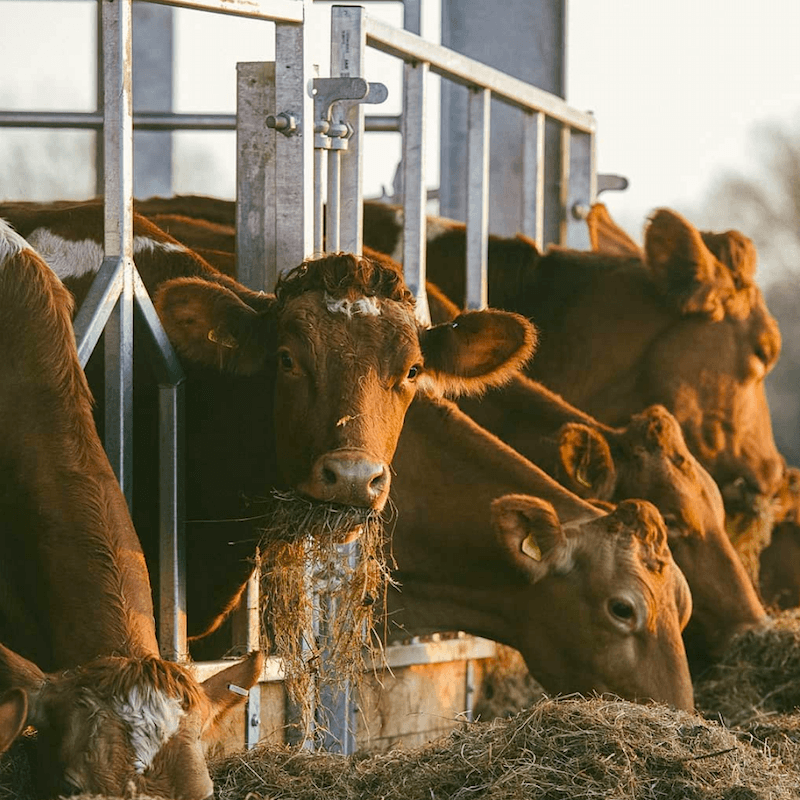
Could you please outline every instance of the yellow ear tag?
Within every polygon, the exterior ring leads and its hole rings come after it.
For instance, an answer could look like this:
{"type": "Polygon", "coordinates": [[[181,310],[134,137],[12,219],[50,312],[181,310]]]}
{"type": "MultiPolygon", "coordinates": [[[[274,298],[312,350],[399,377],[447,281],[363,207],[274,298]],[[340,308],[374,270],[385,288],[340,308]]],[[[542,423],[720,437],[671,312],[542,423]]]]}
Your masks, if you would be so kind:
{"type": "Polygon", "coordinates": [[[206,337],[211,341],[229,349],[235,349],[238,345],[236,339],[232,336],[228,334],[222,334],[214,329],[210,329],[206,337]]]}
{"type": "Polygon", "coordinates": [[[577,482],[581,485],[587,488],[591,488],[591,483],[587,479],[585,470],[583,466],[580,466],[577,470],[575,476],[577,482]]]}
{"type": "Polygon", "coordinates": [[[541,550],[536,541],[533,534],[529,534],[522,542],[521,547],[522,552],[537,562],[542,560],[542,556],[541,550]]]}

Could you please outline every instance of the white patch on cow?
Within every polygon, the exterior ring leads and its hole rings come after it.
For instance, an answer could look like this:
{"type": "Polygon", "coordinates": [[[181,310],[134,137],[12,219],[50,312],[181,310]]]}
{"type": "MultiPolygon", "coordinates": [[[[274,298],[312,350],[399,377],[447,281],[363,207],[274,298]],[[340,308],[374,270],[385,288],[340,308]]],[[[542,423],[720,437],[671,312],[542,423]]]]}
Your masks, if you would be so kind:
{"type": "Polygon", "coordinates": [[[115,698],[113,705],[115,713],[128,727],[130,739],[135,755],[135,769],[140,775],[146,771],[163,745],[178,731],[182,717],[185,716],[180,700],[148,687],[133,687],[127,699],[115,698]]]}
{"type": "Polygon", "coordinates": [[[355,300],[344,299],[337,299],[325,292],[324,298],[327,310],[331,313],[341,313],[350,318],[355,314],[373,316],[377,316],[381,314],[379,302],[377,298],[373,297],[362,297],[355,300]]]}
{"type": "Polygon", "coordinates": [[[135,236],[133,240],[133,250],[134,254],[144,251],[154,252],[157,250],[168,253],[184,253],[188,252],[188,248],[177,242],[158,241],[144,236],[135,236]]]}
{"type": "Polygon", "coordinates": [[[28,242],[21,236],[4,220],[0,219],[0,268],[4,265],[6,261],[23,251],[31,248],[28,242]]]}
{"type": "Polygon", "coordinates": [[[87,239],[76,241],[65,239],[46,228],[36,228],[27,239],[60,279],[75,278],[88,274],[96,273],[102,264],[103,256],[103,246],[93,239],[87,239]]]}

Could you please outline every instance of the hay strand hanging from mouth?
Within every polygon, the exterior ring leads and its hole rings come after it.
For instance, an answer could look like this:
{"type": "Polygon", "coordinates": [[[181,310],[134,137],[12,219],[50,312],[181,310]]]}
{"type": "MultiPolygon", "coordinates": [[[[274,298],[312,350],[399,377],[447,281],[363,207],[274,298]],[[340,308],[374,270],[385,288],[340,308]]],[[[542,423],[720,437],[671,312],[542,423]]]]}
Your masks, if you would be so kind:
{"type": "Polygon", "coordinates": [[[283,658],[286,691],[305,719],[321,704],[320,688],[335,690],[348,685],[358,687],[362,681],[373,639],[372,631],[380,601],[391,581],[391,569],[387,561],[384,521],[381,514],[372,510],[313,502],[294,493],[275,493],[259,546],[259,563],[261,574],[263,628],[274,652],[283,658]],[[357,533],[358,541],[347,545],[340,542],[357,533]]]}

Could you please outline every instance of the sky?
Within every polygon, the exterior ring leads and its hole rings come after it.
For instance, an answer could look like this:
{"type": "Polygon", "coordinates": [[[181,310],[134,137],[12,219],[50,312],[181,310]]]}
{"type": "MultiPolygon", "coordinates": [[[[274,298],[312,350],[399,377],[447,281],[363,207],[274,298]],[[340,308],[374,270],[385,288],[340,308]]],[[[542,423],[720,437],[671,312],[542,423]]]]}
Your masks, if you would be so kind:
{"type": "MultiPolygon", "coordinates": [[[[753,144],[759,125],[771,120],[800,126],[800,0],[657,0],[568,0],[567,101],[578,109],[594,111],[598,123],[597,150],[599,171],[625,175],[631,184],[626,191],[601,195],[618,221],[638,240],[647,215],[659,205],[692,210],[702,199],[715,175],[732,168],[746,173],[754,169],[753,144]]],[[[6,34],[0,53],[0,108],[91,110],[94,102],[93,65],[93,4],[84,0],[0,0],[0,27],[6,34]]],[[[177,111],[235,111],[235,61],[268,59],[272,55],[271,24],[179,9],[176,37],[175,106],[177,111]]],[[[88,197],[93,191],[90,133],[0,130],[0,198],[88,197]]],[[[232,134],[180,133],[175,136],[175,190],[234,196],[234,146],[232,134]]],[[[366,190],[371,196],[389,188],[399,153],[399,135],[377,134],[368,137],[366,190]]],[[[386,82],[391,95],[379,113],[399,112],[399,63],[382,54],[370,53],[366,78],[386,82]]],[[[439,26],[437,2],[424,2],[423,36],[438,41],[439,26]]],[[[399,3],[367,3],[368,11],[398,26],[402,20],[399,3]]],[[[437,148],[430,146],[430,187],[438,180],[437,148]]],[[[437,78],[430,90],[431,127],[436,132],[437,78]]],[[[314,11],[324,16],[327,2],[314,11]]],[[[321,63],[328,58],[320,44],[321,63]]]]}

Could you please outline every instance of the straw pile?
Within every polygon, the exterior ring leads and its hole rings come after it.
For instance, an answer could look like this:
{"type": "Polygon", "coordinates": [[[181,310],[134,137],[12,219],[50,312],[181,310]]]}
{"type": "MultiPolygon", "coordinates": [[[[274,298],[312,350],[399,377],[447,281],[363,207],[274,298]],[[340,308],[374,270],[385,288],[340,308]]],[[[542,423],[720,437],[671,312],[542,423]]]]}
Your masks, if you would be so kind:
{"type": "Polygon", "coordinates": [[[800,795],[800,778],[763,750],[743,742],[721,726],[692,715],[655,705],[646,706],[620,701],[566,698],[545,701],[507,720],[467,724],[449,736],[419,748],[349,758],[284,749],[259,749],[221,761],[214,768],[218,800],[311,800],[425,800],[479,798],[506,800],[541,798],[548,800],[785,800],[800,795]]]}
{"type": "Polygon", "coordinates": [[[792,714],[800,705],[800,611],[794,609],[775,616],[761,628],[743,633],[734,639],[722,659],[713,667],[695,681],[695,701],[697,709],[709,717],[720,717],[728,727],[747,727],[764,721],[775,714],[792,714]]]}

